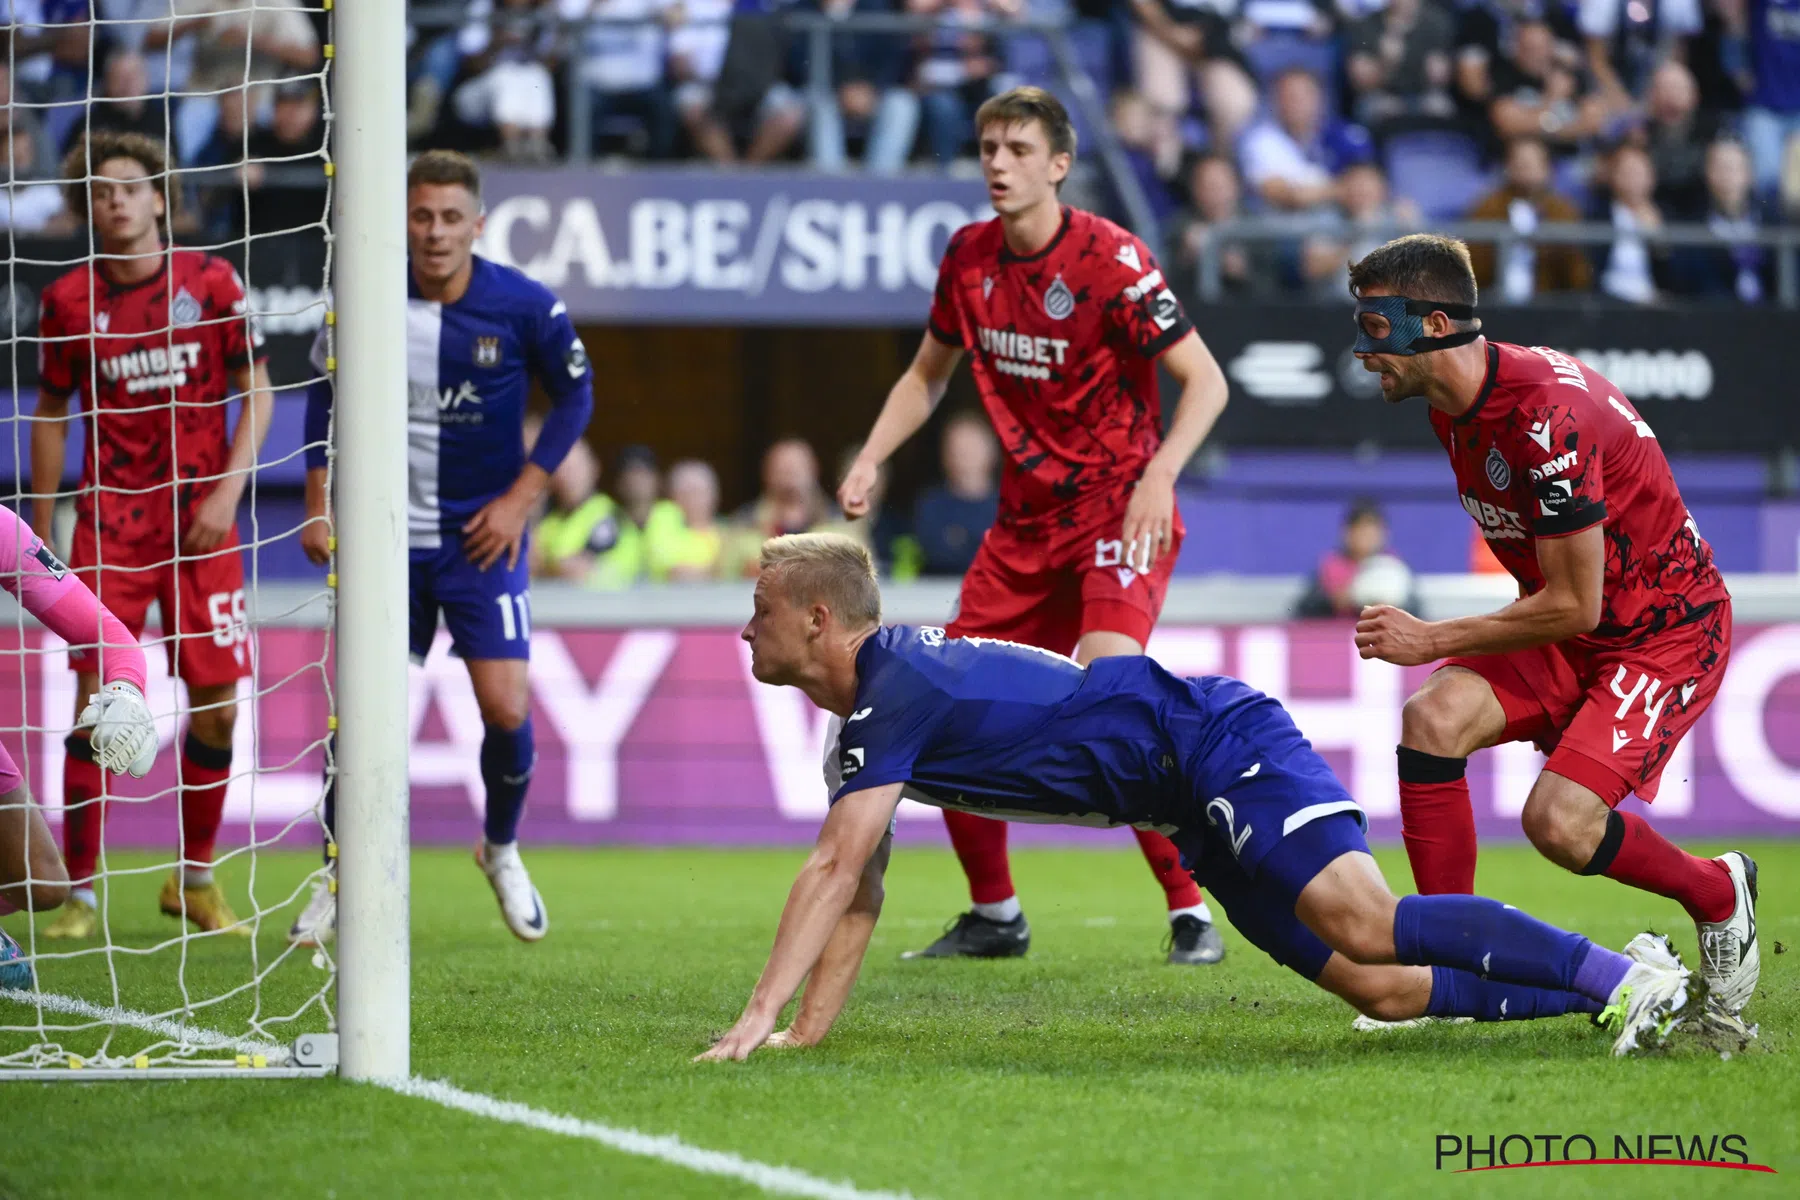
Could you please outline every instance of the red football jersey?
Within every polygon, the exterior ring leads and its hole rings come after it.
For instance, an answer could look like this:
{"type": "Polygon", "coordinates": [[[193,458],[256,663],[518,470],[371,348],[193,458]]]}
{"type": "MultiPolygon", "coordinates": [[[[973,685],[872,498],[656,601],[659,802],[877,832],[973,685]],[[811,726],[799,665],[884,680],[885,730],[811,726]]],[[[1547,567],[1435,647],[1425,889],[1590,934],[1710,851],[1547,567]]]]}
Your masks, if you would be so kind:
{"type": "Polygon", "coordinates": [[[1603,523],[1606,549],[1603,614],[1598,628],[1576,641],[1596,648],[1631,643],[1692,619],[1729,597],[1709,546],[1698,533],[1652,430],[1614,385],[1586,365],[1553,349],[1489,342],[1487,378],[1473,408],[1455,419],[1433,409],[1432,426],[1450,455],[1464,507],[1480,527],[1498,561],[1532,594],[1545,585],[1536,554],[1537,539],[1566,536],[1603,523]]]}
{"type": "Polygon", "coordinates": [[[230,457],[226,399],[232,389],[229,372],[262,357],[263,337],[250,318],[243,283],[229,262],[197,251],[174,251],[150,279],[126,287],[111,282],[96,264],[84,265],[56,279],[41,297],[39,388],[65,396],[80,390],[90,422],[78,508],[81,521],[92,521],[97,506],[101,538],[122,543],[154,542],[156,558],[168,557],[175,529],[184,525],[192,503],[209,491],[230,457]],[[206,483],[179,489],[181,525],[174,525],[170,485],[177,479],[206,478],[206,483]]]}
{"type": "Polygon", "coordinates": [[[966,226],[953,235],[942,261],[929,323],[931,336],[969,351],[974,380],[1008,459],[1000,488],[1000,520],[1025,527],[1039,524],[1076,502],[1115,493],[1120,506],[1160,445],[1163,434],[1155,359],[1193,327],[1148,250],[1139,239],[1106,219],[1066,207],[1058,232],[1042,250],[1031,256],[1014,255],[1005,244],[1000,218],[966,226]]]}

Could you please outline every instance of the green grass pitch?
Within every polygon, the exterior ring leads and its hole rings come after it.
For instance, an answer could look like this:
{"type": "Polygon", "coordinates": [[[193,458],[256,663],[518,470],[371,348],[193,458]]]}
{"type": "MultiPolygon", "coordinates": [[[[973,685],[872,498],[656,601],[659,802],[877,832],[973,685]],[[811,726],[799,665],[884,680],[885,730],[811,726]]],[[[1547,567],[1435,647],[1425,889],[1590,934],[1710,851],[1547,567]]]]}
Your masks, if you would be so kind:
{"type": "MultiPolygon", "coordinates": [[[[1019,852],[1015,872],[1035,933],[1031,957],[1012,962],[898,962],[899,952],[929,940],[965,893],[947,851],[901,849],[890,873],[887,909],[852,1004],[825,1045],[720,1067],[688,1061],[735,1018],[762,963],[801,851],[528,851],[553,924],[545,943],[522,946],[503,931],[488,890],[465,853],[418,852],[413,877],[413,1061],[415,1073],[539,1109],[656,1134],[870,1189],[933,1197],[1233,1196],[1790,1195],[1800,1171],[1800,955],[1780,951],[1800,944],[1800,842],[1747,845],[1761,864],[1761,1045],[1726,1060],[1690,1041],[1654,1058],[1617,1061],[1584,1019],[1355,1035],[1348,1008],[1277,967],[1230,933],[1224,965],[1199,969],[1162,966],[1160,897],[1127,839],[1097,836],[1095,851],[1019,852]],[[1607,1153],[1613,1134],[1742,1135],[1750,1158],[1782,1174],[1668,1167],[1582,1167],[1456,1175],[1434,1169],[1437,1135],[1589,1134],[1607,1153]]],[[[0,1084],[0,1197],[734,1196],[760,1194],[748,1185],[335,1080],[0,1084]]],[[[1694,933],[1675,906],[1608,882],[1564,875],[1522,847],[1485,850],[1480,889],[1615,947],[1646,926],[1672,930],[1691,963],[1694,933]]],[[[110,905],[120,945],[147,945],[173,928],[154,908],[160,875],[136,875],[116,885],[110,905]]],[[[189,950],[194,994],[220,991],[247,978],[248,947],[208,943],[189,950]]],[[[175,1003],[172,964],[118,958],[123,1003],[145,1010],[175,1003]]],[[[107,1001],[104,966],[51,964],[45,990],[107,1001]]],[[[313,861],[296,853],[261,861],[258,891],[290,887],[313,861]]],[[[302,962],[270,986],[273,1000],[290,1001],[313,978],[302,962]]],[[[1409,879],[1403,855],[1382,852],[1390,881],[1409,879]]],[[[277,950],[289,910],[270,923],[262,945],[277,950]]],[[[234,1012],[213,1012],[204,1024],[231,1029],[234,1012]]],[[[27,1014],[0,1003],[0,1024],[27,1014]]]]}

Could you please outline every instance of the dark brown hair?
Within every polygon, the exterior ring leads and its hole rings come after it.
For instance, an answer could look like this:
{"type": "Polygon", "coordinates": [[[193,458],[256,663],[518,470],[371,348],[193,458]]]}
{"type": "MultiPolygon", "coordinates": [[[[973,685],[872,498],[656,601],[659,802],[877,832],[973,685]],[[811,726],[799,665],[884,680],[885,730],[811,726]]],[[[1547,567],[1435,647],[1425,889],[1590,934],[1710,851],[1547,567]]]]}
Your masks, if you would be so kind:
{"type": "Polygon", "coordinates": [[[479,202],[481,198],[481,181],[479,169],[469,157],[457,151],[438,149],[420,154],[409,167],[406,183],[409,190],[420,185],[458,185],[464,187],[479,202]]]}
{"type": "Polygon", "coordinates": [[[179,208],[180,188],[168,181],[168,160],[164,146],[146,135],[135,132],[100,130],[76,141],[65,156],[61,168],[68,206],[72,214],[84,221],[89,217],[89,180],[105,162],[117,159],[127,159],[137,163],[144,171],[149,182],[163,193],[165,202],[164,235],[179,208]]]}
{"type": "Polygon", "coordinates": [[[1459,239],[1435,234],[1411,234],[1388,242],[1350,265],[1349,288],[1354,296],[1374,288],[1415,299],[1474,306],[1477,302],[1477,287],[1467,245],[1459,239]]]}
{"type": "Polygon", "coordinates": [[[1043,127],[1052,155],[1063,154],[1075,155],[1077,136],[1068,112],[1060,100],[1047,90],[1034,86],[1019,86],[990,98],[979,107],[975,119],[977,134],[995,122],[1009,125],[1036,121],[1043,127]]]}

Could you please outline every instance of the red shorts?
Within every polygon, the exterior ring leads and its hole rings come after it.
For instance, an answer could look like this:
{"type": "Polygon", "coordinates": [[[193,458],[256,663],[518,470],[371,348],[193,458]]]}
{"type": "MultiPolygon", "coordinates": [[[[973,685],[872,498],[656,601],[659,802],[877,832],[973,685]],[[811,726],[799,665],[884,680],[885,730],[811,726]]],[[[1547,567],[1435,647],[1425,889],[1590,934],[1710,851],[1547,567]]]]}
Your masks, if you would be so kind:
{"type": "MultiPolygon", "coordinates": [[[[149,550],[142,544],[111,541],[98,545],[92,522],[77,520],[73,540],[70,567],[135,638],[142,634],[152,600],[160,606],[170,672],[191,687],[224,686],[250,674],[248,628],[244,607],[242,556],[235,527],[221,544],[209,553],[173,562],[174,546],[149,550]]],[[[70,666],[77,671],[97,671],[99,666],[94,649],[70,650],[70,666]]]]}
{"type": "Polygon", "coordinates": [[[1125,549],[1120,540],[1124,510],[1110,506],[1071,527],[1053,530],[1048,538],[1021,538],[1017,532],[999,523],[989,530],[963,580],[956,614],[945,631],[952,637],[977,636],[1008,640],[1071,655],[1083,634],[1096,631],[1117,632],[1146,645],[1161,610],[1185,530],[1178,512],[1174,516],[1172,542],[1145,576],[1125,565],[1125,549]]]}
{"type": "Polygon", "coordinates": [[[1612,807],[1633,791],[1645,803],[1655,799],[1661,774],[1677,745],[1706,709],[1722,684],[1730,653],[1732,614],[1728,598],[1699,618],[1632,646],[1597,650],[1582,646],[1547,646],[1500,655],[1453,658],[1446,664],[1473,670],[1489,683],[1505,711],[1506,727],[1501,741],[1531,741],[1550,756],[1546,769],[1589,788],[1612,807]]]}

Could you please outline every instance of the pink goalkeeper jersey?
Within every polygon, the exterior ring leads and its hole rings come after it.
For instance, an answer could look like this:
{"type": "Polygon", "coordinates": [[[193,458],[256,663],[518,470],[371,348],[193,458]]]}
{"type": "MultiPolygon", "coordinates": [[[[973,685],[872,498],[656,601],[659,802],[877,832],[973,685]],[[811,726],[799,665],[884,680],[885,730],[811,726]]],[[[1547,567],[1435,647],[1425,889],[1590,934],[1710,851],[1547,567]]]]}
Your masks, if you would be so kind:
{"type": "Polygon", "coordinates": [[[0,585],[40,622],[71,645],[103,646],[104,683],[124,680],[143,690],[146,680],[145,658],[137,643],[124,627],[13,511],[0,507],[0,585]]]}

